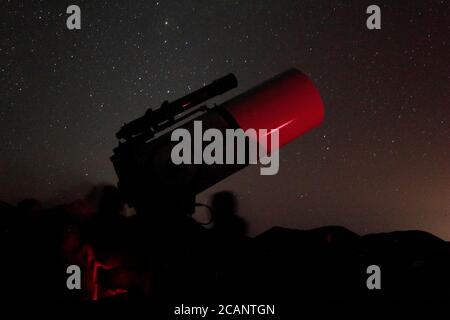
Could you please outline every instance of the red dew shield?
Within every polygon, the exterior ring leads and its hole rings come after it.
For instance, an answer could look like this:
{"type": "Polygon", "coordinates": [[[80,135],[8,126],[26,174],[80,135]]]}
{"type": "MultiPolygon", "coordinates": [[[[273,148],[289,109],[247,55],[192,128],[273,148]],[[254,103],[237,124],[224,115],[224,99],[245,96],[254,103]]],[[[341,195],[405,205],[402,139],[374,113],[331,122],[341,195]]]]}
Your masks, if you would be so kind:
{"type": "MultiPolygon", "coordinates": [[[[248,129],[267,129],[268,136],[260,142],[264,146],[266,141],[271,141],[270,136],[274,130],[278,129],[279,135],[279,148],[317,126],[324,120],[324,109],[322,100],[318,91],[312,82],[306,75],[295,69],[291,69],[269,80],[239,96],[226,102],[222,106],[231,114],[238,124],[244,131],[248,129]]],[[[270,144],[268,151],[271,151],[270,144]]]]}

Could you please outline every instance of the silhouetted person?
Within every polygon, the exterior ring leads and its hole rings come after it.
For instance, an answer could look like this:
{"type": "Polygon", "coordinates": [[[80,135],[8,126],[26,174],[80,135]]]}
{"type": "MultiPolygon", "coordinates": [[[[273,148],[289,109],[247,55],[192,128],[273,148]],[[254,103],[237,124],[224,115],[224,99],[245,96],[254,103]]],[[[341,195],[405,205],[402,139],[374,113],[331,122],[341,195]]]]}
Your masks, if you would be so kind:
{"type": "Polygon", "coordinates": [[[235,239],[244,237],[247,232],[247,225],[243,218],[236,215],[238,208],[236,199],[233,193],[228,191],[222,191],[224,192],[219,192],[213,195],[211,203],[211,210],[213,225],[212,229],[219,237],[235,239]]]}

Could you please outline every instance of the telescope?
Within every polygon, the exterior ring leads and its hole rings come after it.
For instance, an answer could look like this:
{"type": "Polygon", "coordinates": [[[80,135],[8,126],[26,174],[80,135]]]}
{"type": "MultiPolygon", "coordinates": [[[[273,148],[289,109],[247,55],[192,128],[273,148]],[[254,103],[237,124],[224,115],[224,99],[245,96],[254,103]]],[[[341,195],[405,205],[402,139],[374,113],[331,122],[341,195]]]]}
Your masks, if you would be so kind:
{"type": "Polygon", "coordinates": [[[153,134],[166,128],[174,123],[177,116],[187,111],[190,111],[189,115],[195,114],[195,110],[189,110],[210,99],[218,95],[220,95],[236,87],[237,87],[237,80],[233,73],[225,76],[198,90],[170,103],[166,101],[162,103],[161,107],[156,110],[148,109],[145,115],[126,124],[117,132],[116,137],[119,139],[123,139],[127,140],[144,133],[153,134]]]}
{"type": "MultiPolygon", "coordinates": [[[[320,124],[324,117],[323,103],[319,93],[312,82],[306,75],[295,69],[290,69],[221,104],[209,107],[201,104],[215,97],[237,87],[237,79],[233,74],[229,74],[173,102],[163,102],[160,108],[154,110],[150,109],[141,117],[123,125],[116,135],[120,141],[111,158],[119,180],[118,187],[127,203],[138,211],[142,210],[154,212],[172,212],[185,215],[194,213],[196,195],[245,167],[249,163],[216,164],[174,164],[171,159],[171,152],[176,144],[171,138],[172,131],[181,128],[193,133],[195,123],[200,121],[204,130],[215,129],[224,133],[228,129],[241,129],[245,131],[249,129],[266,129],[268,137],[277,131],[279,138],[278,149],[320,124]]],[[[263,144],[256,136],[257,144],[263,144]]]]}

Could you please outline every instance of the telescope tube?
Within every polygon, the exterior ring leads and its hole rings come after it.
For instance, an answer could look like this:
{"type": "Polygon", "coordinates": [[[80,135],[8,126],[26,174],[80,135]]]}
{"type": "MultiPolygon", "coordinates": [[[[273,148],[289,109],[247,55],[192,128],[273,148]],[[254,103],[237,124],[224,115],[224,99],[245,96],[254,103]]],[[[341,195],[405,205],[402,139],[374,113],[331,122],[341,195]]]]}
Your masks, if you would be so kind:
{"type": "MultiPolygon", "coordinates": [[[[227,101],[189,123],[184,126],[188,131],[193,132],[193,121],[201,121],[204,130],[212,128],[219,129],[222,133],[227,129],[253,129],[257,131],[261,129],[266,129],[268,134],[258,144],[269,152],[274,151],[271,144],[265,145],[271,140],[271,135],[275,129],[279,131],[279,140],[278,149],[321,124],[324,118],[324,108],[322,100],[318,91],[308,77],[296,69],[291,69],[257,86],[238,96],[227,101]]],[[[193,183],[192,191],[199,193],[228,177],[249,164],[245,164],[219,164],[209,165],[203,164],[195,165],[195,170],[191,167],[195,172],[188,175],[193,183]]],[[[258,133],[256,139],[261,138],[258,133]]],[[[255,138],[249,135],[250,139],[255,138]]]]}
{"type": "Polygon", "coordinates": [[[281,147],[319,125],[324,120],[324,109],[322,100],[318,91],[312,82],[306,75],[295,69],[291,69],[276,77],[221,105],[228,111],[238,124],[244,131],[251,128],[256,129],[267,129],[269,135],[266,140],[269,140],[271,132],[276,129],[279,131],[279,147],[281,147]]]}

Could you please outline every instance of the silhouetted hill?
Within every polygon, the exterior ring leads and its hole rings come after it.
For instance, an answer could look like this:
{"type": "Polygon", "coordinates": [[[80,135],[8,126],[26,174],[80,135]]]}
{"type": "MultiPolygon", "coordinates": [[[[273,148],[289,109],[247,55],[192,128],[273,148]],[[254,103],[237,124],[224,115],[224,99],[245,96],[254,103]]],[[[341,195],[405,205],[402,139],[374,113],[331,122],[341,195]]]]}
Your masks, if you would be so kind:
{"type": "Polygon", "coordinates": [[[411,297],[450,298],[450,245],[445,241],[423,231],[401,231],[360,236],[342,227],[330,226],[304,231],[275,227],[254,238],[255,249],[251,258],[252,271],[247,275],[253,278],[252,288],[258,288],[252,294],[282,298],[307,297],[343,298],[347,297],[362,298],[376,297],[385,298],[406,298],[411,297]],[[367,290],[366,281],[369,276],[366,271],[369,265],[376,265],[381,268],[382,290],[367,290]]]}

